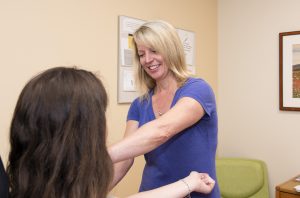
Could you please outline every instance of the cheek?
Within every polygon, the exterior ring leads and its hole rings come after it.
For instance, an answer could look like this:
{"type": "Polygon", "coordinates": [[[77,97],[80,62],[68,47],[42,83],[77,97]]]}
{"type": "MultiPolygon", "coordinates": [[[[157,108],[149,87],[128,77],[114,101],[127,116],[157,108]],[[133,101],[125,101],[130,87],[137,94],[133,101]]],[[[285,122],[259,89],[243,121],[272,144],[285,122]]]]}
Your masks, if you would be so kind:
{"type": "Polygon", "coordinates": [[[146,71],[147,71],[147,66],[141,65],[141,68],[146,71]]]}
{"type": "Polygon", "coordinates": [[[145,62],[144,58],[140,58],[139,61],[142,67],[144,67],[145,63],[145,62]]]}

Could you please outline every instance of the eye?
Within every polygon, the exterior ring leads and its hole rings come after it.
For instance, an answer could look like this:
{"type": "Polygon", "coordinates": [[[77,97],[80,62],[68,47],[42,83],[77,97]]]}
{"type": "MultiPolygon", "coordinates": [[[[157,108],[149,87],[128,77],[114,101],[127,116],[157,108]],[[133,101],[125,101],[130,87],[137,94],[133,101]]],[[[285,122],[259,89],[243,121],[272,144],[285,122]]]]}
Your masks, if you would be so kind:
{"type": "Polygon", "coordinates": [[[141,59],[144,55],[145,54],[138,54],[138,55],[141,59]]]}
{"type": "Polygon", "coordinates": [[[156,50],[152,49],[151,50],[152,53],[157,53],[156,50]]]}

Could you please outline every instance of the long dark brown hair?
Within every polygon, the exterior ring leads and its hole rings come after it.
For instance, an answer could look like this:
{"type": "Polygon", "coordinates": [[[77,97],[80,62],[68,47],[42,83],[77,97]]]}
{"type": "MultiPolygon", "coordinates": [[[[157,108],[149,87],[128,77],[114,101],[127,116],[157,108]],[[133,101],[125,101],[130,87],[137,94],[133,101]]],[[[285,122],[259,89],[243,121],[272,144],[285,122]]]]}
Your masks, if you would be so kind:
{"type": "Polygon", "coordinates": [[[10,181],[10,197],[19,198],[105,198],[108,192],[108,188],[112,175],[112,163],[106,148],[106,122],[105,113],[107,105],[107,94],[100,80],[92,73],[81,69],[62,67],[57,67],[45,71],[31,79],[26,85],[20,95],[14,113],[10,130],[10,139],[11,147],[7,169],[10,181]]]}

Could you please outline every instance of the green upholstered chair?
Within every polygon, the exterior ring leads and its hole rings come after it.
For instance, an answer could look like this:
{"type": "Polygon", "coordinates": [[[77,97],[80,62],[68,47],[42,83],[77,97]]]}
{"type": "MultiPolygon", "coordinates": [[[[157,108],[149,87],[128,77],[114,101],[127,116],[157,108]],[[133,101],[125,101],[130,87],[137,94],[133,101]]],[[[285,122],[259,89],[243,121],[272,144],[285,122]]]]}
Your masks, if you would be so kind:
{"type": "Polygon", "coordinates": [[[269,198],[269,186],[267,170],[266,166],[264,162],[260,160],[239,158],[216,158],[216,164],[217,178],[221,193],[222,198],[269,198]]]}

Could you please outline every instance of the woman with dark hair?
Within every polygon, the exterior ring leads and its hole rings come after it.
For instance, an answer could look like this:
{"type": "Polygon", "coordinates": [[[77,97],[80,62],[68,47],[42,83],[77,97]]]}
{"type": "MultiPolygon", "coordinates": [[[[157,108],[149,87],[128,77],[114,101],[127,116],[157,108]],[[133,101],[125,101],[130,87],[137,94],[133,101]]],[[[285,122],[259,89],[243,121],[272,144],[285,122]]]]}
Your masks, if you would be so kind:
{"type": "MultiPolygon", "coordinates": [[[[9,161],[7,170],[9,175],[10,197],[17,198],[103,198],[107,196],[113,173],[111,160],[106,148],[106,120],[105,113],[107,105],[107,94],[100,80],[92,73],[81,69],[61,67],[57,67],[45,71],[31,79],[26,85],[20,95],[14,113],[10,130],[10,136],[11,150],[9,154],[9,161]]],[[[206,174],[193,172],[188,176],[170,185],[154,190],[135,195],[131,197],[183,197],[191,191],[204,192],[211,192],[215,182],[206,174]]]]}
{"type": "Polygon", "coordinates": [[[91,73],[86,71],[73,68],[64,68],[60,67],[47,70],[29,81],[20,94],[13,117],[10,130],[10,136],[11,150],[9,156],[9,165],[7,170],[9,175],[11,189],[10,194],[11,197],[32,197],[36,198],[41,197],[46,198],[69,197],[75,198],[92,197],[104,197],[108,192],[108,187],[111,180],[112,170],[112,163],[106,149],[106,129],[105,112],[107,104],[107,96],[104,88],[101,82],[91,73]]]}

